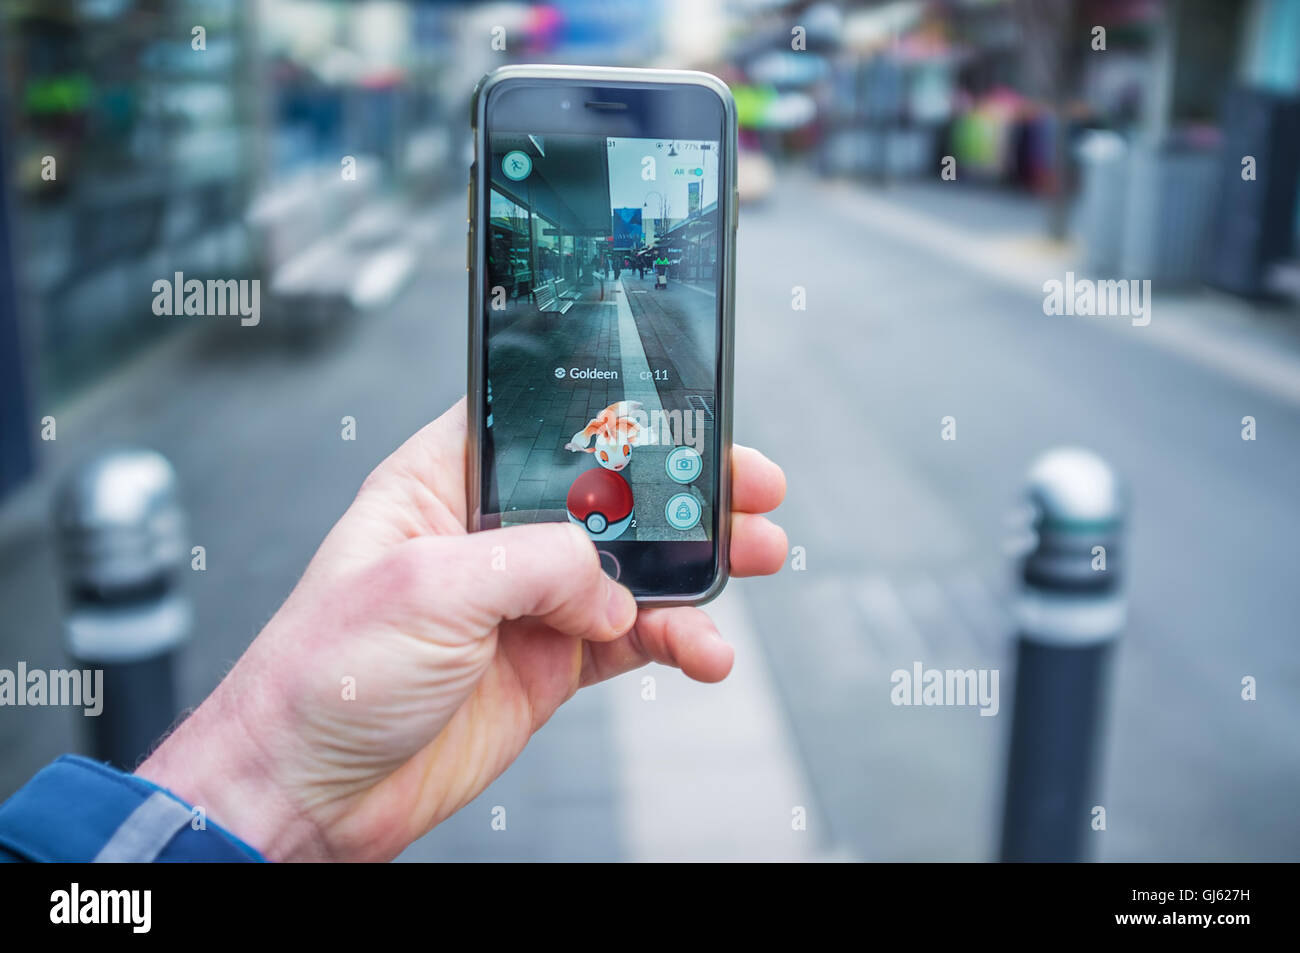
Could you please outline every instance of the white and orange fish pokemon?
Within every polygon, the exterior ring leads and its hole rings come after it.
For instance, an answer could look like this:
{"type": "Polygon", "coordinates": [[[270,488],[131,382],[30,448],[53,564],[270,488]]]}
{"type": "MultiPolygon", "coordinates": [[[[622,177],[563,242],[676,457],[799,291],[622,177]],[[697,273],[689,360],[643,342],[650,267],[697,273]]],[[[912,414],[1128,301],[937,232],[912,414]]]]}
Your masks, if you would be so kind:
{"type": "Polygon", "coordinates": [[[631,451],[642,429],[633,416],[645,417],[640,414],[641,402],[624,400],[612,404],[605,408],[568,442],[564,448],[571,451],[592,453],[601,467],[616,471],[624,469],[630,461],[631,451]],[[588,446],[594,436],[594,446],[588,446]]]}

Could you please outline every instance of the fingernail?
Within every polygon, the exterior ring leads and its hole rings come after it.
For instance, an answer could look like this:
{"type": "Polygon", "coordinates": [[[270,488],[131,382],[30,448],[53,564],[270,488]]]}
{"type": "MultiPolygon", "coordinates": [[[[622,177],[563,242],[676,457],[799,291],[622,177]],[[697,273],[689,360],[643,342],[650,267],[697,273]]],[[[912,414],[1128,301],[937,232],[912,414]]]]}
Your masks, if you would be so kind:
{"type": "Polygon", "coordinates": [[[607,587],[608,591],[606,609],[608,622],[615,631],[621,632],[631,627],[635,619],[636,608],[634,598],[629,590],[611,580],[607,580],[607,587]]]}

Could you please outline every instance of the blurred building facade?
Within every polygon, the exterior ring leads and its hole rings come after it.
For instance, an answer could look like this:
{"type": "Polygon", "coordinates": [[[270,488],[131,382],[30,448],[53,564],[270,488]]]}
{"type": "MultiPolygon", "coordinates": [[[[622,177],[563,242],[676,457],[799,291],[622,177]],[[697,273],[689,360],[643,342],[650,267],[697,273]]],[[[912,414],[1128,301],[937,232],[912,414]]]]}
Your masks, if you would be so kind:
{"type": "MultiPolygon", "coordinates": [[[[1186,288],[1204,283],[1255,298],[1298,284],[1297,103],[1300,93],[1300,12],[1292,0],[1059,0],[890,0],[886,2],[593,2],[454,4],[370,0],[11,0],[3,6],[3,116],[9,288],[2,319],[6,348],[5,403],[15,415],[4,436],[1,493],[31,472],[39,405],[56,405],[140,348],[188,324],[151,313],[152,282],[163,276],[261,279],[272,324],[316,326],[365,308],[413,266],[400,246],[409,208],[461,182],[469,148],[464,109],[475,78],[503,61],[559,61],[700,67],[723,75],[735,90],[742,128],[741,199],[758,201],[772,186],[771,164],[792,159],[865,184],[939,180],[948,159],[957,187],[985,187],[1042,196],[1048,234],[1078,239],[1092,268],[1186,288]],[[1240,162],[1254,156],[1258,179],[1243,181],[1240,162]]],[[[645,241],[668,237],[675,268],[706,278],[713,259],[707,208],[691,212],[698,222],[666,221],[649,197],[642,209],[645,241]]],[[[552,244],[583,240],[542,230],[523,255],[502,251],[514,263],[507,282],[518,294],[552,244]]],[[[492,217],[503,243],[521,226],[503,197],[492,217]]],[[[575,245],[554,248],[558,263],[593,258],[575,245]]]]}

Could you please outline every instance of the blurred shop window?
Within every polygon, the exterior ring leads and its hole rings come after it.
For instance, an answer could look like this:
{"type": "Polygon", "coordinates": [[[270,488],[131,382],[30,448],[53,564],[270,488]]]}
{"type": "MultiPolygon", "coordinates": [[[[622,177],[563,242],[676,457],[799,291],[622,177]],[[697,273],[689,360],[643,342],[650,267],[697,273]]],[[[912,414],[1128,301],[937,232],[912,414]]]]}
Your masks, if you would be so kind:
{"type": "Polygon", "coordinates": [[[561,243],[562,251],[562,264],[563,278],[576,285],[577,281],[577,265],[575,260],[574,241],[574,235],[564,235],[561,243]]]}
{"type": "Polygon", "coordinates": [[[532,227],[533,243],[536,253],[537,283],[546,282],[559,277],[559,242],[561,231],[557,225],[541,216],[534,214],[532,218],[532,227]]]}
{"type": "Polygon", "coordinates": [[[12,137],[10,179],[17,189],[16,215],[2,226],[12,229],[25,323],[33,327],[39,370],[35,376],[47,397],[57,398],[109,370],[138,347],[183,323],[152,314],[153,282],[183,272],[186,278],[236,278],[248,267],[247,240],[240,220],[251,182],[249,53],[243,42],[244,5],[228,0],[196,0],[183,4],[120,2],[5,5],[0,17],[6,39],[3,99],[9,112],[3,124],[12,137]],[[190,28],[201,21],[206,27],[205,49],[193,48],[190,28]],[[54,180],[40,175],[46,155],[56,160],[54,180]]]}
{"type": "Polygon", "coordinates": [[[490,195],[489,215],[491,232],[488,255],[488,266],[490,287],[503,286],[511,299],[530,293],[532,284],[529,211],[493,188],[490,195]]]}

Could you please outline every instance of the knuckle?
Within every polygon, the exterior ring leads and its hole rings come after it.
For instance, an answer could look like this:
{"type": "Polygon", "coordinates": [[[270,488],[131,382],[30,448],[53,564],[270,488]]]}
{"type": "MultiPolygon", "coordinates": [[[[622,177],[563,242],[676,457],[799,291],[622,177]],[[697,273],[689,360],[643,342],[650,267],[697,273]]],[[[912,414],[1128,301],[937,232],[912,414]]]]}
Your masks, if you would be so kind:
{"type": "Polygon", "coordinates": [[[369,575],[365,585],[372,598],[395,607],[411,605],[425,600],[432,591],[449,589],[459,592],[460,576],[464,569],[463,561],[447,560],[443,540],[432,538],[416,538],[402,542],[381,558],[369,575]]]}
{"type": "Polygon", "coordinates": [[[377,592],[387,599],[405,600],[414,592],[421,578],[424,574],[427,558],[416,540],[411,540],[397,546],[382,558],[372,575],[372,582],[377,592]]]}

